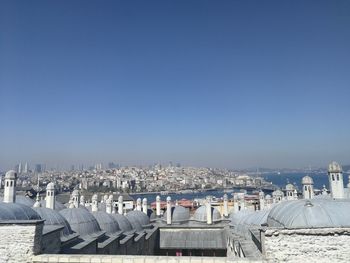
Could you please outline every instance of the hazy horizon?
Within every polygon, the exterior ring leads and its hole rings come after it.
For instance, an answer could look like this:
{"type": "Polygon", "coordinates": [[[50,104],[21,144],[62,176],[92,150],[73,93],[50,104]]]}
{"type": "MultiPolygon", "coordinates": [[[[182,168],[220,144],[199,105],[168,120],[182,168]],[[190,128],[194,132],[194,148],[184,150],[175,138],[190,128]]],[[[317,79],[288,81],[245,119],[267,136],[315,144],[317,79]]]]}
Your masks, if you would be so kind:
{"type": "Polygon", "coordinates": [[[226,168],[268,167],[275,168],[325,167],[334,160],[342,164],[350,164],[350,108],[349,104],[350,92],[350,1],[344,1],[146,1],[132,2],[124,1],[0,1],[0,124],[0,169],[9,169],[19,162],[71,165],[114,162],[127,165],[175,162],[191,166],[226,168]]]}

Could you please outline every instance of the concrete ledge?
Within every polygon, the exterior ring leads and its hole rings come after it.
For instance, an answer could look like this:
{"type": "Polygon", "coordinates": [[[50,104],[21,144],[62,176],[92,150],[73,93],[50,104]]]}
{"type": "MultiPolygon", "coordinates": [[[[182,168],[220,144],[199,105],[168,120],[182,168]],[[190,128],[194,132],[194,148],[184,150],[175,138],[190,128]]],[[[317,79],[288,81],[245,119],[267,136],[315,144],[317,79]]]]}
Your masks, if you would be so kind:
{"type": "Polygon", "coordinates": [[[31,259],[33,263],[45,263],[49,262],[66,263],[235,263],[260,262],[262,263],[267,261],[261,260],[255,260],[240,258],[213,257],[183,257],[161,256],[143,256],[103,255],[78,255],[56,254],[43,254],[41,255],[35,256],[31,259]]]}

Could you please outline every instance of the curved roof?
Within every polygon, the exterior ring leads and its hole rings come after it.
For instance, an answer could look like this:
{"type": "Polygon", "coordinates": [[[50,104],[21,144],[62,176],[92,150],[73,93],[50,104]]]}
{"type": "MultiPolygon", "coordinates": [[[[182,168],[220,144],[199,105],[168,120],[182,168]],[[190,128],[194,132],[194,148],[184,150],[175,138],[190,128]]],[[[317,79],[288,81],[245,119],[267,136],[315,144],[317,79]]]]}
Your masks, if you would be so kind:
{"type": "Polygon", "coordinates": [[[93,212],[92,215],[94,216],[97,221],[99,225],[102,230],[109,234],[113,234],[119,232],[120,230],[118,223],[114,217],[107,213],[102,211],[96,211],[98,212],[93,212]]]}
{"type": "Polygon", "coordinates": [[[294,185],[289,183],[289,184],[286,185],[286,190],[288,191],[292,191],[293,190],[294,191],[295,190],[295,186],[294,185]]]}
{"type": "Polygon", "coordinates": [[[123,215],[117,213],[115,214],[111,214],[112,217],[116,220],[118,224],[120,229],[124,232],[128,232],[133,230],[133,228],[132,226],[126,217],[123,215]]]}
{"type": "Polygon", "coordinates": [[[55,186],[53,182],[51,182],[47,184],[46,189],[47,190],[55,190],[55,186]]]}
{"type": "Polygon", "coordinates": [[[341,165],[334,161],[333,162],[329,164],[328,168],[328,172],[342,172],[342,168],[341,165]]]}
{"type": "MultiPolygon", "coordinates": [[[[16,201],[15,201],[16,203],[24,205],[29,207],[33,207],[33,206],[35,202],[34,200],[28,197],[21,195],[16,195],[16,201]]],[[[3,196],[1,196],[0,199],[0,201],[3,201],[3,196]]]]}
{"type": "Polygon", "coordinates": [[[302,179],[302,184],[305,185],[314,184],[314,183],[313,179],[309,176],[304,176],[302,179]]]}
{"type": "Polygon", "coordinates": [[[132,226],[132,227],[138,231],[142,231],[143,230],[143,226],[148,225],[150,224],[150,220],[148,216],[144,213],[140,211],[134,210],[135,211],[131,211],[126,214],[126,217],[132,226]]]}
{"type": "Polygon", "coordinates": [[[69,223],[73,231],[77,232],[80,236],[92,235],[101,231],[101,229],[97,221],[93,215],[86,210],[85,209],[77,208],[67,208],[65,209],[64,209],[59,212],[69,223]]]}
{"type": "Polygon", "coordinates": [[[17,173],[13,170],[8,170],[10,171],[6,172],[5,177],[5,179],[9,179],[14,180],[17,178],[17,173]]]}
{"type": "Polygon", "coordinates": [[[41,220],[41,219],[40,215],[31,208],[22,204],[16,203],[0,203],[0,220],[6,221],[7,220],[41,220]]]}
{"type": "Polygon", "coordinates": [[[278,197],[276,196],[283,197],[284,195],[284,193],[279,189],[278,189],[274,191],[273,190],[272,195],[274,197],[278,197]]]}
{"type": "Polygon", "coordinates": [[[37,208],[33,208],[40,216],[43,219],[45,219],[44,224],[47,225],[60,225],[64,226],[63,232],[62,230],[63,235],[67,236],[73,234],[73,232],[69,224],[65,218],[58,212],[52,209],[47,208],[43,207],[35,207],[37,208]]]}
{"type": "MultiPolygon", "coordinates": [[[[200,207],[195,211],[193,218],[194,218],[194,220],[201,222],[207,222],[207,215],[206,206],[204,205],[200,207]]],[[[216,208],[212,207],[211,206],[212,221],[214,222],[221,221],[222,218],[220,213],[216,208]]]]}
{"type": "Polygon", "coordinates": [[[286,201],[282,202],[271,209],[270,214],[269,212],[267,223],[269,227],[299,228],[311,228],[334,227],[350,227],[350,204],[349,200],[314,199],[310,200],[306,200],[286,201]]]}
{"type": "Polygon", "coordinates": [[[236,225],[239,223],[242,218],[255,212],[252,210],[242,210],[235,213],[232,213],[230,214],[231,224],[236,225]]]}
{"type": "MultiPolygon", "coordinates": [[[[171,212],[172,222],[175,222],[173,223],[188,221],[190,217],[189,209],[186,208],[181,206],[176,206],[171,208],[171,212]]],[[[165,211],[163,215],[163,220],[166,220],[167,216],[167,211],[165,211]]]]}

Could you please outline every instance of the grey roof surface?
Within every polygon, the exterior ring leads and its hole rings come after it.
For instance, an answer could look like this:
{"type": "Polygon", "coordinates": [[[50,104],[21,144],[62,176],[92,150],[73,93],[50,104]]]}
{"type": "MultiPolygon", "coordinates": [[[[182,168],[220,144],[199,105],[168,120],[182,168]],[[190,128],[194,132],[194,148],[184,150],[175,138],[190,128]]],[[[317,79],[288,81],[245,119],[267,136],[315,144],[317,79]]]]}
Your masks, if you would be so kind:
{"type": "Polygon", "coordinates": [[[133,230],[133,228],[129,221],[128,220],[124,215],[119,214],[115,213],[117,214],[111,214],[112,217],[116,220],[118,224],[120,229],[124,232],[128,232],[133,230]]]}
{"type": "Polygon", "coordinates": [[[22,204],[16,203],[0,203],[0,221],[13,220],[41,220],[41,219],[40,215],[31,208],[22,204]]]}
{"type": "Polygon", "coordinates": [[[174,229],[169,228],[167,229],[160,229],[160,248],[179,249],[227,249],[226,239],[226,235],[225,230],[221,229],[174,229]]]}
{"type": "Polygon", "coordinates": [[[260,210],[258,211],[254,211],[242,213],[243,211],[237,212],[235,217],[234,215],[231,220],[231,224],[233,224],[234,228],[233,232],[240,236],[250,239],[251,235],[251,233],[250,233],[254,228],[261,227],[262,224],[266,224],[268,216],[270,212],[270,210],[260,210]]]}
{"type": "MultiPolygon", "coordinates": [[[[194,220],[201,222],[206,222],[207,220],[207,215],[206,206],[204,205],[200,207],[195,211],[194,216],[193,215],[194,220]]],[[[222,217],[220,213],[216,208],[212,207],[211,206],[212,220],[214,222],[216,222],[222,220],[222,217]]]]}
{"type": "Polygon", "coordinates": [[[331,199],[313,199],[310,200],[284,201],[272,208],[268,216],[267,222],[269,227],[299,228],[345,227],[350,227],[350,200],[346,199],[333,200],[331,199]]]}
{"type": "MultiPolygon", "coordinates": [[[[29,207],[33,207],[33,206],[35,202],[34,200],[28,197],[21,195],[16,195],[16,199],[15,202],[21,204],[25,205],[29,207]]],[[[0,199],[0,201],[3,201],[3,196],[1,196],[0,199]]]]}
{"type": "Polygon", "coordinates": [[[140,211],[138,211],[134,210],[136,211],[131,211],[126,214],[126,217],[134,229],[138,231],[142,231],[143,230],[143,226],[148,225],[150,224],[150,220],[148,216],[144,213],[140,211]]]}
{"type": "Polygon", "coordinates": [[[33,208],[40,216],[41,218],[45,220],[44,222],[45,226],[59,225],[64,226],[63,233],[63,235],[67,236],[73,234],[73,232],[67,220],[57,211],[52,209],[41,207],[35,207],[37,208],[33,208]]]}
{"type": "Polygon", "coordinates": [[[85,209],[77,208],[68,208],[61,210],[59,213],[67,220],[71,227],[73,231],[77,232],[80,236],[94,235],[95,234],[101,231],[101,229],[97,221],[93,215],[86,210],[85,209]]]}
{"type": "MultiPolygon", "coordinates": [[[[56,201],[55,202],[55,210],[58,211],[62,210],[66,208],[68,208],[60,202],[56,201]]],[[[42,207],[46,207],[46,200],[41,200],[40,203],[42,207]]]]}
{"type": "MultiPolygon", "coordinates": [[[[171,208],[172,222],[176,223],[181,222],[183,222],[189,220],[190,216],[189,208],[188,210],[187,208],[180,206],[176,206],[171,208]]],[[[163,215],[163,220],[166,220],[167,216],[167,211],[165,211],[163,215]]]]}
{"type": "Polygon", "coordinates": [[[96,211],[98,212],[93,212],[92,215],[94,216],[98,223],[100,227],[104,232],[105,230],[107,234],[114,234],[121,231],[117,221],[112,215],[102,211],[96,211]]]}

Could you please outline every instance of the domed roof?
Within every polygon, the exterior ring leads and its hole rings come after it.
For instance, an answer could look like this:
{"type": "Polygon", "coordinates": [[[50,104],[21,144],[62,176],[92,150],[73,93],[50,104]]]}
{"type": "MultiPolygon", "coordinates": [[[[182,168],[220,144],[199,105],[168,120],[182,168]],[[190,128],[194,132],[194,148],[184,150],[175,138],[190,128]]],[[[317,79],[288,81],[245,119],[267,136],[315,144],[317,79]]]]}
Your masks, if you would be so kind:
{"type": "Polygon", "coordinates": [[[55,210],[43,207],[35,207],[37,208],[33,208],[40,216],[41,218],[45,220],[44,224],[47,225],[60,225],[64,226],[63,233],[63,235],[67,236],[73,234],[73,232],[69,224],[65,218],[58,212],[55,210]]]}
{"type": "MultiPolygon", "coordinates": [[[[176,206],[171,208],[172,222],[176,222],[174,223],[188,221],[190,217],[189,209],[186,208],[181,206],[176,206]]],[[[167,216],[167,211],[165,211],[165,213],[163,215],[163,220],[166,220],[167,216]]]]}
{"type": "Polygon", "coordinates": [[[69,223],[73,231],[77,232],[80,236],[92,235],[97,233],[101,231],[101,229],[97,221],[93,215],[86,210],[85,209],[77,208],[66,208],[68,209],[64,209],[59,212],[69,223]]]}
{"type": "Polygon", "coordinates": [[[10,220],[41,220],[41,219],[40,215],[31,208],[22,204],[16,203],[0,203],[0,220],[5,220],[3,221],[10,220]]]}
{"type": "MultiPolygon", "coordinates": [[[[60,202],[55,200],[55,210],[58,211],[68,208],[65,205],[60,202]]],[[[41,200],[40,202],[41,206],[45,208],[46,206],[46,200],[41,200]]]]}
{"type": "Polygon", "coordinates": [[[329,164],[328,171],[329,172],[334,172],[332,173],[337,172],[342,172],[342,168],[337,162],[333,161],[333,162],[329,164]]]}
{"type": "Polygon", "coordinates": [[[240,222],[241,219],[247,215],[251,214],[255,211],[251,210],[246,209],[248,210],[243,210],[233,213],[230,214],[231,224],[236,225],[240,222]]]}
{"type": "Polygon", "coordinates": [[[131,211],[126,214],[126,217],[132,226],[132,227],[138,231],[142,231],[143,230],[143,226],[148,225],[150,224],[150,220],[148,216],[144,213],[140,211],[134,210],[135,211],[131,211]]]}
{"type": "Polygon", "coordinates": [[[269,227],[299,228],[310,228],[333,227],[350,227],[350,202],[346,200],[318,199],[310,200],[285,201],[272,208],[268,216],[267,222],[269,227]]]}
{"type": "Polygon", "coordinates": [[[286,190],[289,191],[294,191],[295,190],[295,186],[292,184],[288,183],[286,186],[286,190]]]}
{"type": "Polygon", "coordinates": [[[304,176],[302,179],[302,185],[312,185],[314,184],[313,179],[309,176],[304,176]]]}
{"type": "Polygon", "coordinates": [[[278,189],[274,191],[273,190],[272,195],[274,197],[283,197],[284,195],[284,193],[279,189],[278,189]]]}
{"type": "Polygon", "coordinates": [[[271,195],[267,194],[265,197],[266,200],[272,199],[271,195]]]}
{"type": "MultiPolygon", "coordinates": [[[[34,200],[28,197],[21,195],[16,195],[16,199],[15,203],[21,204],[29,207],[33,207],[33,206],[35,202],[34,200]]],[[[1,196],[0,199],[0,201],[3,201],[3,196],[1,196]]]]}
{"type": "Polygon", "coordinates": [[[123,215],[117,213],[115,214],[111,214],[112,217],[116,220],[118,224],[120,229],[124,232],[128,232],[133,230],[133,228],[132,226],[126,217],[123,215]]]}
{"type": "Polygon", "coordinates": [[[17,173],[13,170],[8,170],[10,171],[6,172],[5,177],[5,179],[9,179],[14,180],[17,178],[17,173]]]}
{"type": "MultiPolygon", "coordinates": [[[[195,211],[193,218],[194,216],[194,220],[201,222],[207,222],[207,215],[206,206],[204,205],[200,207],[195,211]]],[[[212,207],[211,206],[212,220],[214,222],[216,222],[221,220],[222,218],[220,213],[216,208],[212,207]]]]}
{"type": "Polygon", "coordinates": [[[53,182],[51,182],[47,184],[46,189],[47,190],[55,190],[55,186],[53,182]]]}
{"type": "Polygon", "coordinates": [[[98,212],[93,212],[92,215],[94,216],[97,221],[99,225],[102,230],[109,234],[113,234],[119,232],[120,230],[118,223],[114,217],[107,213],[102,211],[96,211],[98,212]]]}

